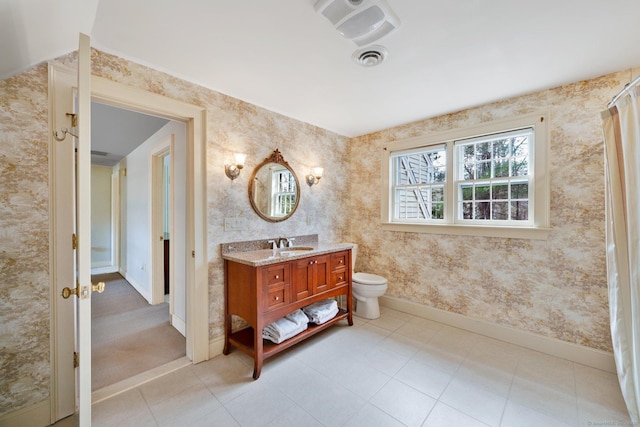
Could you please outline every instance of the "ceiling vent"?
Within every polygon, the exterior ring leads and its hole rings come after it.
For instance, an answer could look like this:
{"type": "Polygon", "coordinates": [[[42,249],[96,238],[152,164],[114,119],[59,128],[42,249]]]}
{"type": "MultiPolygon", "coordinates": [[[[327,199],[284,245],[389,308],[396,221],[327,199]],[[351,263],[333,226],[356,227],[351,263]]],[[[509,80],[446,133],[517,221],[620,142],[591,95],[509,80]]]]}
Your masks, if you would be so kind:
{"type": "Polygon", "coordinates": [[[387,4],[382,0],[318,0],[315,5],[315,10],[331,22],[336,30],[343,36],[359,46],[363,46],[372,43],[389,34],[399,27],[400,21],[387,4]]]}
{"type": "Polygon", "coordinates": [[[357,50],[352,56],[353,60],[358,64],[366,67],[370,67],[375,66],[379,64],[385,60],[387,56],[387,51],[384,47],[380,46],[370,46],[357,50]]]}

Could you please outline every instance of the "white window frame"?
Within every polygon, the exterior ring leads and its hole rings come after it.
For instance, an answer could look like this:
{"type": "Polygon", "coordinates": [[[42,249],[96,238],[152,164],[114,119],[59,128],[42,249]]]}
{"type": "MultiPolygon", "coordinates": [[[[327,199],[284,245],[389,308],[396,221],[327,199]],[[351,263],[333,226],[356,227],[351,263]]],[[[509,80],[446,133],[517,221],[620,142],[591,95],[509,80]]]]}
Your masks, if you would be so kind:
{"type": "Polygon", "coordinates": [[[392,142],[383,147],[381,162],[382,177],[381,224],[383,230],[394,231],[515,238],[547,240],[550,230],[549,200],[550,188],[548,165],[549,130],[548,121],[549,114],[539,112],[502,120],[498,120],[467,128],[458,129],[392,142]],[[457,166],[454,162],[455,141],[463,140],[532,127],[535,141],[530,148],[530,159],[533,164],[533,181],[530,187],[529,201],[533,217],[524,223],[509,220],[506,224],[500,221],[472,221],[458,220],[456,216],[458,199],[456,193],[457,166]],[[398,153],[445,144],[446,148],[446,167],[447,173],[444,192],[445,204],[444,220],[394,221],[392,161],[398,153]]]}
{"type": "Polygon", "coordinates": [[[277,176],[284,174],[288,174],[291,176],[291,180],[294,180],[292,173],[285,166],[277,165],[270,169],[270,174],[271,196],[269,204],[269,210],[272,217],[283,217],[289,214],[291,212],[283,213],[280,212],[282,207],[281,197],[289,197],[293,196],[295,199],[296,193],[295,191],[281,191],[280,182],[277,176]]]}

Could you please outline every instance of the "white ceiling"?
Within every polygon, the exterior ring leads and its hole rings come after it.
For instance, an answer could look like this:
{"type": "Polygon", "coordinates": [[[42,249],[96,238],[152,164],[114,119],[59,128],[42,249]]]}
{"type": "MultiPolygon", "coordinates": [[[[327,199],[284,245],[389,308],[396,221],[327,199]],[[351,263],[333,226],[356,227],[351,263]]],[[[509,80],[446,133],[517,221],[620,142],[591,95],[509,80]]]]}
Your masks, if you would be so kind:
{"type": "Polygon", "coordinates": [[[90,32],[93,46],[277,112],[351,137],[497,100],[640,66],[640,0],[444,0],[386,0],[402,22],[399,30],[376,42],[389,50],[387,61],[371,69],[356,65],[350,58],[358,46],[340,36],[326,19],[314,11],[315,0],[30,0],[0,0],[0,77],[5,77],[38,62],[75,49],[78,31],[90,32]]]}
{"type": "Polygon", "coordinates": [[[91,126],[92,165],[113,166],[130,153],[169,122],[169,120],[103,104],[92,102],[91,126]]]}

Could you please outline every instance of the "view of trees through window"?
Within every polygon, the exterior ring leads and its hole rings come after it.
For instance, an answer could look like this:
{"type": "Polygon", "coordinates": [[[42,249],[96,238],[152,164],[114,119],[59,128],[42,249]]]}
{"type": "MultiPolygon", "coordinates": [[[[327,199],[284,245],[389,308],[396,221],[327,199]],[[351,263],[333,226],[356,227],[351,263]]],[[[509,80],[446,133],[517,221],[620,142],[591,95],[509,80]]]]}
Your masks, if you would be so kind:
{"type": "MultiPolygon", "coordinates": [[[[530,184],[532,176],[530,153],[533,141],[533,128],[527,128],[498,134],[456,141],[449,144],[456,168],[454,181],[456,207],[454,215],[458,220],[497,221],[529,221],[529,206],[530,184]]],[[[437,145],[410,150],[392,155],[394,220],[441,220],[445,218],[447,171],[446,167],[447,145],[437,145]]]]}
{"type": "Polygon", "coordinates": [[[503,220],[528,221],[530,142],[533,130],[527,129],[518,132],[467,141],[456,142],[460,164],[458,182],[459,193],[458,198],[460,206],[459,213],[461,219],[480,220],[503,220]]]}

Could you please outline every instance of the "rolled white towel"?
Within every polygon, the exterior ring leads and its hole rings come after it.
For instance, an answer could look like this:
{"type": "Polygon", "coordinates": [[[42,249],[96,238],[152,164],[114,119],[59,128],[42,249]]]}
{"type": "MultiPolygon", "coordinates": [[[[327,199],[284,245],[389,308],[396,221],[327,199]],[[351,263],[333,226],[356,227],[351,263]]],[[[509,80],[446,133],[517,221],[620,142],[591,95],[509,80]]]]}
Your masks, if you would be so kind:
{"type": "Polygon", "coordinates": [[[289,338],[290,338],[307,329],[309,320],[302,310],[299,309],[264,327],[262,332],[263,338],[268,339],[275,343],[280,343],[289,338]]]}
{"type": "Polygon", "coordinates": [[[327,299],[325,300],[319,301],[303,308],[304,313],[308,316],[310,322],[317,324],[321,324],[333,318],[338,312],[338,306],[336,300],[332,299],[327,299]]]}

